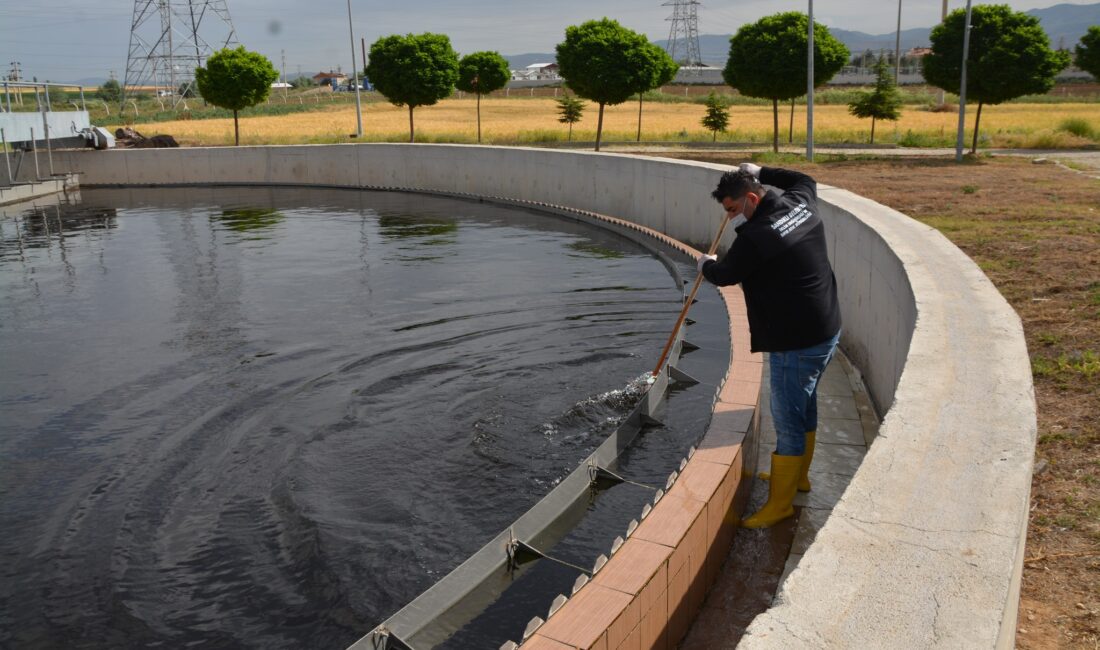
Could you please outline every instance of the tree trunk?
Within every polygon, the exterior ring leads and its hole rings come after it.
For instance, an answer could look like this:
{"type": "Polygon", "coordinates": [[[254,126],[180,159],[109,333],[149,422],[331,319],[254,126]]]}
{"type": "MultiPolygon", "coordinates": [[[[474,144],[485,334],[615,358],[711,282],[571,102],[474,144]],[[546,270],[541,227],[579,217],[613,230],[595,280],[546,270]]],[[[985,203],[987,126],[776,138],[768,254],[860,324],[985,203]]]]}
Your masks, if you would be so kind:
{"type": "Polygon", "coordinates": [[[235,108],[233,112],[234,118],[235,144],[235,146],[239,146],[239,135],[238,116],[238,112],[235,108]]]}
{"type": "Polygon", "coordinates": [[[875,118],[876,117],[872,116],[872,127],[871,131],[870,144],[874,144],[875,122],[875,118]]]}
{"type": "Polygon", "coordinates": [[[793,98],[791,101],[790,114],[789,133],[788,142],[793,144],[793,122],[795,105],[795,101],[793,98]]]}
{"type": "Polygon", "coordinates": [[[481,144],[481,130],[480,107],[480,99],[481,95],[479,91],[477,94],[477,115],[478,137],[478,143],[481,144]]]}
{"type": "Polygon", "coordinates": [[[712,143],[714,143],[716,142],[717,130],[714,130],[713,132],[712,143]]]}
{"type": "Polygon", "coordinates": [[[414,125],[413,112],[414,108],[411,104],[409,107],[409,118],[410,134],[410,138],[409,142],[412,143],[414,142],[414,125]]]}
{"type": "Polygon", "coordinates": [[[972,142],[972,148],[970,154],[975,155],[976,154],[977,140],[978,142],[979,126],[983,104],[980,100],[978,103],[978,108],[976,113],[975,124],[972,142]]]}
{"type": "Polygon", "coordinates": [[[598,125],[597,130],[595,147],[595,151],[600,151],[600,146],[602,134],[602,129],[604,113],[604,103],[599,103],[598,125]]]}
{"type": "Polygon", "coordinates": [[[642,110],[642,106],[643,100],[642,93],[639,93],[639,103],[638,120],[637,137],[637,141],[640,142],[641,140],[642,110]]]}
{"type": "Polygon", "coordinates": [[[773,97],[773,152],[778,154],[778,99],[773,97]]]}
{"type": "Polygon", "coordinates": [[[573,123],[569,121],[568,141],[571,142],[572,138],[573,123]]]}

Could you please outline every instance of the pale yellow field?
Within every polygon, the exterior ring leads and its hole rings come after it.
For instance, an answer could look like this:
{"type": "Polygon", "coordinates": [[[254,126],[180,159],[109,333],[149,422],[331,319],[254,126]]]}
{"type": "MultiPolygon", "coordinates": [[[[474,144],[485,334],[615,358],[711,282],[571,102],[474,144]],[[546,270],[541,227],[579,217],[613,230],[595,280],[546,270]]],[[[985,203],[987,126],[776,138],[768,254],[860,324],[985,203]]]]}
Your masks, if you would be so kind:
{"type": "MultiPolygon", "coordinates": [[[[983,145],[1008,147],[1079,146],[1095,143],[1055,129],[1066,118],[1084,119],[1100,134],[1100,102],[1063,104],[1008,104],[983,108],[980,137],[983,145]]],[[[355,106],[322,107],[314,113],[240,118],[241,144],[276,144],[348,141],[356,127],[355,106]]],[[[481,100],[483,141],[489,143],[523,143],[565,141],[568,127],[557,122],[557,106],[552,99],[490,99],[481,100]]],[[[642,115],[643,141],[711,141],[711,134],[699,124],[706,109],[700,104],[646,102],[642,115]]],[[[436,105],[415,109],[417,141],[476,142],[475,99],[447,99],[436,105]]],[[[898,122],[877,122],[876,142],[896,142],[911,131],[909,144],[916,137],[921,145],[953,144],[958,118],[956,112],[934,112],[906,106],[898,122]]],[[[185,145],[233,144],[233,122],[229,119],[164,122],[139,126],[139,130],[170,134],[185,145]]],[[[867,142],[871,122],[848,115],[847,106],[840,105],[815,106],[815,142],[867,142]]],[[[408,109],[383,102],[363,105],[364,141],[408,141],[408,109]]],[[[731,106],[730,130],[718,136],[721,142],[771,142],[772,114],[770,106],[731,106]]],[[[604,142],[634,141],[637,133],[638,103],[628,102],[605,109],[604,142]]],[[[573,140],[594,141],[598,111],[596,104],[589,104],[581,122],[574,126],[573,140]]],[[[794,138],[796,143],[805,138],[806,108],[798,105],[794,112],[794,138]]],[[[786,143],[790,106],[780,106],[780,141],[786,143]]],[[[967,127],[972,128],[976,106],[968,106],[967,127]]]]}

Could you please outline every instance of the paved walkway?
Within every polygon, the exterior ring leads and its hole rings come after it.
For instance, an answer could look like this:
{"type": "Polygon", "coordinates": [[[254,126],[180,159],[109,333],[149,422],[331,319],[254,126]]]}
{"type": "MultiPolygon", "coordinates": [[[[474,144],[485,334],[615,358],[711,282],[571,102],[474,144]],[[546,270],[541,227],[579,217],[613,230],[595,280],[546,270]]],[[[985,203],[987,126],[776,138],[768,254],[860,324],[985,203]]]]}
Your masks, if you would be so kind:
{"type": "MultiPolygon", "coordinates": [[[[878,421],[859,374],[842,354],[838,354],[819,383],[819,426],[814,460],[810,470],[811,492],[797,495],[795,502],[797,516],[770,529],[758,530],[739,529],[724,568],[708,596],[698,617],[682,643],[680,648],[733,648],[755,616],[768,607],[780,584],[797,565],[844,491],[878,432],[878,421]]],[[[760,405],[763,411],[760,449],[761,469],[766,469],[775,443],[775,432],[768,406],[767,362],[760,405]]],[[[767,483],[756,479],[748,511],[753,511],[766,501],[767,483]]]]}

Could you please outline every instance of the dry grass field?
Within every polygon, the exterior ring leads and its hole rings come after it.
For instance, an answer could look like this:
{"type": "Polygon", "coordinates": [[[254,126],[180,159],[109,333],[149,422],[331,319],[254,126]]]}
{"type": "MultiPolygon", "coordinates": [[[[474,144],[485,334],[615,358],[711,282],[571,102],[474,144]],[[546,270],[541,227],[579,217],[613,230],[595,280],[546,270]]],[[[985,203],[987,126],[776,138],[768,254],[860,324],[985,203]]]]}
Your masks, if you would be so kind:
{"type": "MultiPolygon", "coordinates": [[[[1007,104],[983,109],[979,146],[1041,148],[1095,146],[1100,138],[1100,102],[1051,104],[1007,104]],[[1065,120],[1082,120],[1091,126],[1092,137],[1083,137],[1058,128],[1065,120]]],[[[318,105],[318,111],[274,116],[249,117],[246,110],[240,121],[241,145],[345,142],[356,129],[354,105],[318,105]]],[[[482,126],[484,143],[521,144],[565,142],[568,128],[557,121],[557,106],[552,98],[491,98],[482,100],[482,126]]],[[[896,143],[908,146],[953,146],[957,112],[935,112],[914,106],[906,106],[899,122],[876,124],[876,143],[896,143]]],[[[646,102],[642,115],[643,141],[690,142],[711,142],[711,134],[699,124],[706,108],[694,103],[646,102]]],[[[476,100],[466,97],[415,109],[417,142],[476,142],[476,100]]],[[[170,134],[186,146],[233,144],[232,119],[170,121],[141,125],[140,131],[170,134]]],[[[865,143],[869,140],[870,121],[849,116],[846,106],[832,105],[815,107],[815,141],[821,143],[865,143]]],[[[364,141],[408,141],[408,109],[381,102],[371,102],[363,105],[364,141]]],[[[732,106],[729,132],[719,135],[718,142],[770,143],[773,114],[770,107],[732,106]]],[[[604,142],[633,141],[637,138],[638,103],[628,102],[605,109],[604,142]]],[[[594,141],[598,109],[590,102],[581,122],[574,126],[573,140],[583,142],[594,141]]],[[[806,107],[794,107],[794,142],[805,139],[806,107]]],[[[786,142],[791,108],[780,106],[781,142],[786,142]]],[[[973,126],[974,110],[968,110],[968,125],[973,126]]]]}

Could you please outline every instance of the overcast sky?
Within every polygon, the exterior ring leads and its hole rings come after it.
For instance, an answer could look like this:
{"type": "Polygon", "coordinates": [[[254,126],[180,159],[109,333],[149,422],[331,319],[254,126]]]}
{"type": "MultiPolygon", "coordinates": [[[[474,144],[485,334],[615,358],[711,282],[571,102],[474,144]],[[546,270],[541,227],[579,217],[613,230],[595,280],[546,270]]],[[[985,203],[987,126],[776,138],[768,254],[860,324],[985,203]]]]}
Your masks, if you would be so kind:
{"type": "MultiPolygon", "coordinates": [[[[359,39],[364,37],[368,48],[376,38],[389,34],[431,31],[449,35],[459,54],[480,50],[495,50],[507,55],[552,51],[567,26],[605,15],[656,40],[668,38],[670,7],[661,5],[664,0],[555,0],[539,2],[508,0],[400,0],[396,1],[352,0],[357,63],[362,66],[359,39]]],[[[3,0],[0,4],[0,75],[6,76],[11,62],[19,61],[24,79],[64,81],[106,76],[113,70],[121,81],[125,72],[134,2],[122,0],[3,0]]],[[[268,56],[278,69],[285,51],[286,74],[351,67],[351,49],[346,0],[227,0],[240,44],[268,56]]],[[[881,34],[895,31],[898,5],[884,1],[819,0],[814,4],[815,20],[831,27],[881,34]]],[[[698,8],[700,34],[733,34],[740,25],[780,11],[807,9],[806,0],[705,0],[698,8]]],[[[902,29],[931,26],[939,22],[942,0],[905,0],[902,6],[902,29]]],[[[1060,4],[1055,0],[1001,0],[1020,11],[1060,4]]],[[[949,10],[965,7],[965,0],[949,0],[949,10]]],[[[1070,4],[1093,4],[1097,0],[1066,0],[1070,4]]]]}

